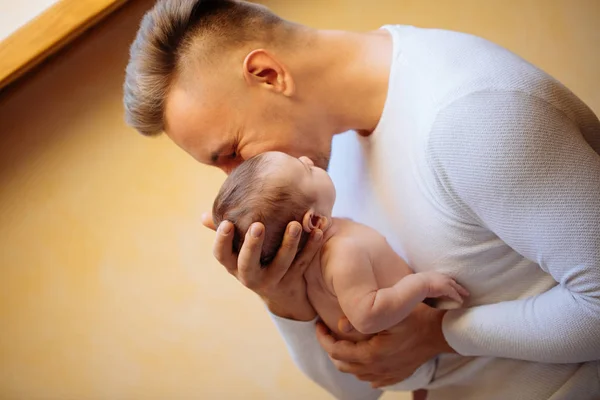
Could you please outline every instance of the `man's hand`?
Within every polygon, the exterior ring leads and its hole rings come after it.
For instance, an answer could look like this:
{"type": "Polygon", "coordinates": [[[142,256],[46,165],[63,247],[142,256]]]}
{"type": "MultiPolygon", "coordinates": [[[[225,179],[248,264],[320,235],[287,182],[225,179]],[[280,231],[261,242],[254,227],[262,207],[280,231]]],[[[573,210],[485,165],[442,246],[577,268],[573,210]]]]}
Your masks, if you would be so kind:
{"type": "MultiPolygon", "coordinates": [[[[311,320],[316,317],[316,313],[308,301],[304,276],[305,271],[318,251],[323,234],[320,230],[314,231],[302,251],[296,256],[302,228],[298,222],[292,222],[288,225],[281,247],[272,263],[265,268],[261,268],[260,261],[265,227],[260,223],[253,223],[247,233],[239,255],[234,254],[232,250],[233,233],[233,223],[224,220],[218,227],[213,249],[214,256],[223,266],[245,286],[259,295],[273,314],[285,318],[303,321],[311,320]]],[[[210,214],[203,214],[202,223],[208,228],[216,230],[210,214]]]]}
{"type": "MultiPolygon", "coordinates": [[[[371,382],[372,386],[376,388],[395,384],[411,376],[417,368],[440,353],[456,353],[445,341],[441,326],[443,316],[445,311],[435,309],[420,303],[407,318],[394,327],[378,334],[368,340],[356,343],[343,340],[336,340],[321,322],[317,327],[317,336],[320,343],[340,371],[353,374],[360,380],[371,382]]],[[[347,319],[343,318],[339,324],[339,329],[348,333],[352,328],[347,319]]]]}

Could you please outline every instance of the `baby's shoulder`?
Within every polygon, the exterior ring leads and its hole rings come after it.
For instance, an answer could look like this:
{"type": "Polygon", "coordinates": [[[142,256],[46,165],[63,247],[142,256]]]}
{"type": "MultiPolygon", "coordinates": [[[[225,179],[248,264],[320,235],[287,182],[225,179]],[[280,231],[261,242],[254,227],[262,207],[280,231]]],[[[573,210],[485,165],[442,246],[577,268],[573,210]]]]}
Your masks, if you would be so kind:
{"type": "Polygon", "coordinates": [[[381,244],[385,242],[385,238],[375,230],[365,225],[350,220],[346,220],[338,225],[336,232],[326,243],[323,248],[324,263],[332,259],[338,260],[341,258],[347,262],[354,259],[358,260],[377,252],[381,248],[381,244]]]}
{"type": "Polygon", "coordinates": [[[365,253],[368,250],[354,237],[345,233],[340,230],[333,236],[327,240],[322,249],[321,254],[321,262],[325,264],[329,264],[335,261],[342,261],[345,263],[365,253]]]}
{"type": "Polygon", "coordinates": [[[323,276],[326,282],[330,283],[334,281],[336,276],[359,273],[366,267],[370,268],[372,256],[372,254],[368,247],[354,237],[346,235],[338,235],[336,234],[327,241],[322,250],[320,263],[323,276]]]}
{"type": "Polygon", "coordinates": [[[346,242],[345,244],[353,244],[361,246],[365,246],[369,248],[374,247],[378,247],[379,244],[386,241],[385,237],[375,229],[367,225],[348,219],[340,219],[336,221],[338,224],[338,229],[336,236],[346,242]]]}

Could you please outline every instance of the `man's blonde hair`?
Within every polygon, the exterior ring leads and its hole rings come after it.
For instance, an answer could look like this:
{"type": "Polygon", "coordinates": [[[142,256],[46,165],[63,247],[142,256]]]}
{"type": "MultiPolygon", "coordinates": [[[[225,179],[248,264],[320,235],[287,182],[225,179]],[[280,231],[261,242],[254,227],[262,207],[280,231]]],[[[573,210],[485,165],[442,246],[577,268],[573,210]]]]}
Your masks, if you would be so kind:
{"type": "Polygon", "coordinates": [[[186,63],[186,59],[199,59],[201,54],[192,54],[196,48],[195,43],[200,39],[208,43],[211,51],[225,52],[237,46],[253,41],[272,39],[274,28],[284,21],[265,8],[241,1],[231,0],[159,0],[156,4],[143,18],[135,40],[131,46],[129,63],[126,69],[126,76],[124,86],[124,103],[127,123],[144,135],[152,136],[160,134],[164,129],[164,108],[165,100],[175,76],[181,72],[186,63]]]}

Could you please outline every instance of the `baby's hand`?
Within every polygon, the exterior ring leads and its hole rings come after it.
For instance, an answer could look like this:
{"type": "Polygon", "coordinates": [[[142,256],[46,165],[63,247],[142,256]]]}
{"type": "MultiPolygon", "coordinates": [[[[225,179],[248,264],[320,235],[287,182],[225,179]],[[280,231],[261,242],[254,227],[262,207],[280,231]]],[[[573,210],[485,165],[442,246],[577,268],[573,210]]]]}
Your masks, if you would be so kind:
{"type": "Polygon", "coordinates": [[[469,292],[460,285],[452,278],[446,275],[433,271],[428,272],[418,273],[424,280],[427,290],[426,297],[431,298],[442,297],[446,296],[460,303],[463,303],[463,297],[469,296],[469,292]]]}

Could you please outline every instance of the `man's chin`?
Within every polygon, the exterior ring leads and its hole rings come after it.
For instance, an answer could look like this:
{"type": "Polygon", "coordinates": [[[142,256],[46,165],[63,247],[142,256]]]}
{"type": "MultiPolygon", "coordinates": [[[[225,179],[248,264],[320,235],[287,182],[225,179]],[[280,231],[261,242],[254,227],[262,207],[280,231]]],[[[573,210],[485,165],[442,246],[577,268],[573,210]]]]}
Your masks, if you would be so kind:
{"type": "Polygon", "coordinates": [[[327,153],[322,153],[313,158],[312,160],[316,166],[325,170],[328,170],[329,162],[330,164],[331,154],[331,147],[327,153]]]}
{"type": "Polygon", "coordinates": [[[329,162],[330,162],[330,158],[321,158],[323,159],[313,160],[313,161],[317,167],[321,168],[325,170],[328,170],[329,162]]]}

